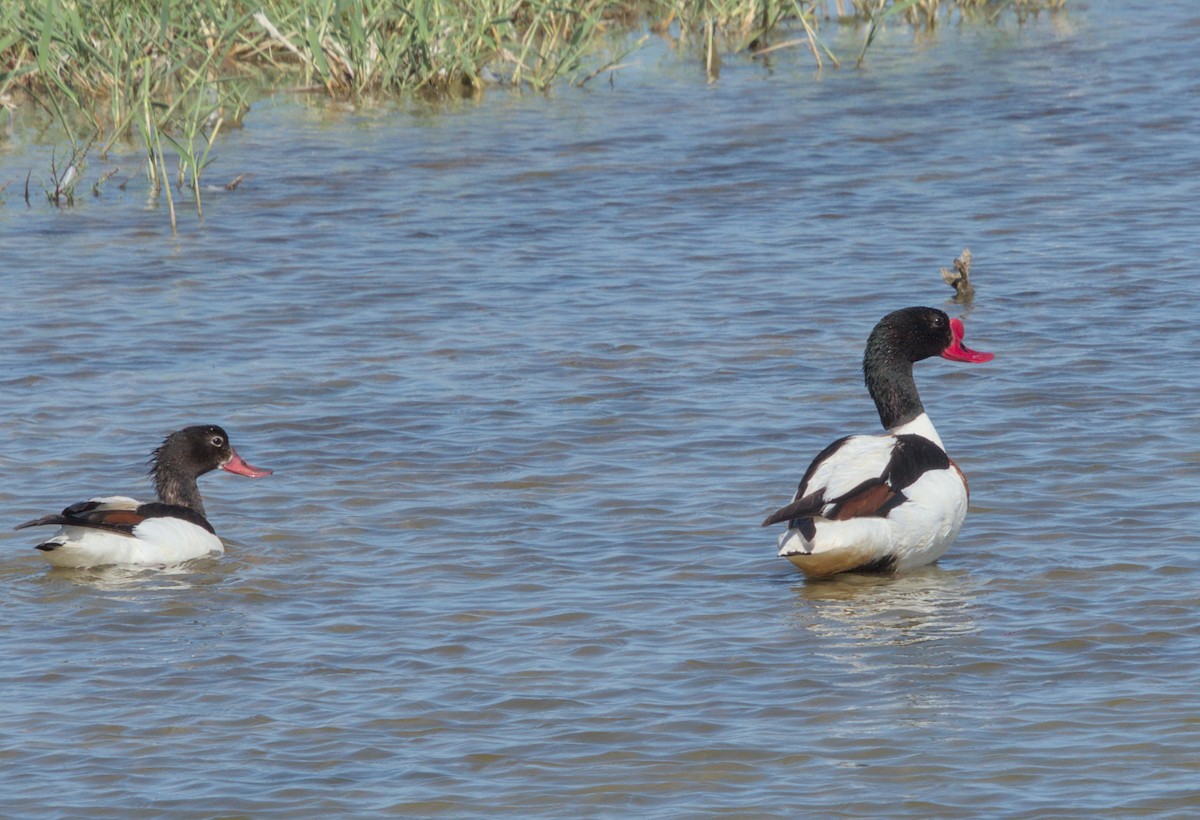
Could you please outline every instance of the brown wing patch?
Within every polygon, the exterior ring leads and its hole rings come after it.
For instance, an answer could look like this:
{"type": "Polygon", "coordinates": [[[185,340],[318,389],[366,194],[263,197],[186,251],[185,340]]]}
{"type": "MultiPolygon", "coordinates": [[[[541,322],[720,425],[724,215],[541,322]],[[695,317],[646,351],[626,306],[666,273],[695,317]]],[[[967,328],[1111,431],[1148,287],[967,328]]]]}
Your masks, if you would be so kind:
{"type": "Polygon", "coordinates": [[[827,517],[833,520],[844,520],[859,517],[879,515],[882,508],[898,494],[885,483],[877,479],[870,482],[865,482],[853,491],[842,498],[835,509],[827,517]]]}
{"type": "Polygon", "coordinates": [[[90,525],[124,529],[131,529],[144,521],[146,517],[132,510],[104,510],[93,513],[85,517],[90,525]]]}
{"type": "Polygon", "coordinates": [[[122,509],[93,509],[85,511],[80,514],[68,515],[69,510],[62,515],[64,525],[100,529],[132,537],[134,528],[146,520],[147,516],[134,510],[122,509]]]}

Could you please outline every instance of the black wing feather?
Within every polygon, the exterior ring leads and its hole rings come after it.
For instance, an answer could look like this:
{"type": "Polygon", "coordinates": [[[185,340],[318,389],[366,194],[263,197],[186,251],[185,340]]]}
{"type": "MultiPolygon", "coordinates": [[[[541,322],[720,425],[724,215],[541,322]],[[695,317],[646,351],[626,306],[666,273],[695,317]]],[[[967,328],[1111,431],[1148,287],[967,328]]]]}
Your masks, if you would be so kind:
{"type": "Polygon", "coordinates": [[[71,505],[59,514],[46,516],[20,524],[15,529],[46,525],[72,526],[104,530],[132,536],[134,528],[147,519],[158,517],[172,517],[187,521],[215,534],[215,530],[203,516],[187,507],[156,502],[141,504],[135,509],[124,509],[104,508],[101,502],[91,500],[71,505]]]}

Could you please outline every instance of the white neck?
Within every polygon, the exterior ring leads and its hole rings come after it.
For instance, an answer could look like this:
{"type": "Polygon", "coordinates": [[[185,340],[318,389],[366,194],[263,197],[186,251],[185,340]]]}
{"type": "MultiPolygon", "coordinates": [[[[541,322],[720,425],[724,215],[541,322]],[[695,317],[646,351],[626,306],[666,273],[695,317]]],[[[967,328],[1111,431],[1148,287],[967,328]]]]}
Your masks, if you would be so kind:
{"type": "Polygon", "coordinates": [[[928,439],[944,450],[944,446],[940,438],[927,414],[923,412],[911,421],[892,428],[888,431],[894,435],[914,434],[928,439]]]}

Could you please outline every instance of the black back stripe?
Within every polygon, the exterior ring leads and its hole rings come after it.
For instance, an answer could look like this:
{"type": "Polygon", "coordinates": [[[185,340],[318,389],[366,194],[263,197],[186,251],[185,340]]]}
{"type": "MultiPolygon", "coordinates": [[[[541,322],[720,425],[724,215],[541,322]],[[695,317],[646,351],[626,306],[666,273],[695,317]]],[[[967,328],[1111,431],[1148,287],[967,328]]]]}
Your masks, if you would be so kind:
{"type": "Polygon", "coordinates": [[[913,484],[925,473],[931,470],[944,470],[949,468],[951,462],[943,449],[930,440],[915,434],[897,435],[897,443],[893,449],[891,459],[883,477],[893,489],[899,491],[913,484]]]}

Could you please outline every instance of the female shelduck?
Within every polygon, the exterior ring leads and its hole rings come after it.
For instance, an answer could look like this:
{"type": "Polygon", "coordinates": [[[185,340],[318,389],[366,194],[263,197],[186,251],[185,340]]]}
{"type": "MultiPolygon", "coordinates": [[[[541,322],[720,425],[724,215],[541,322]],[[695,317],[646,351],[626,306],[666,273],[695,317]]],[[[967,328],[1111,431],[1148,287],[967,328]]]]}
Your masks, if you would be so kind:
{"type": "Polygon", "coordinates": [[[217,468],[248,477],[270,476],[271,470],[252,467],[235,452],[224,429],[215,425],[192,426],[170,434],[150,457],[151,469],[158,500],[144,504],[128,497],[99,497],[72,505],[56,515],[49,515],[19,525],[16,529],[52,524],[62,526],[57,534],[37,546],[52,565],[63,567],[86,567],[116,564],[139,565],[168,565],[223,552],[225,548],[207,519],[197,485],[197,477],[217,468]]]}
{"type": "Polygon", "coordinates": [[[947,454],[921,402],[913,377],[913,363],[937,355],[956,361],[979,363],[990,361],[994,354],[972,351],[963,345],[963,323],[934,308],[913,307],[892,312],[879,322],[868,337],[863,363],[865,382],[888,434],[845,436],[826,447],[807,469],[792,502],[765,519],[763,527],[787,520],[789,529],[779,537],[780,556],[787,558],[808,577],[817,578],[844,572],[900,572],[936,561],[954,540],[966,516],[969,490],[963,473],[947,454]]]}

